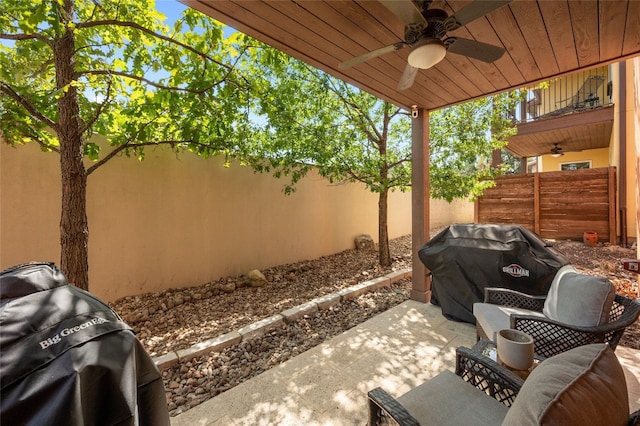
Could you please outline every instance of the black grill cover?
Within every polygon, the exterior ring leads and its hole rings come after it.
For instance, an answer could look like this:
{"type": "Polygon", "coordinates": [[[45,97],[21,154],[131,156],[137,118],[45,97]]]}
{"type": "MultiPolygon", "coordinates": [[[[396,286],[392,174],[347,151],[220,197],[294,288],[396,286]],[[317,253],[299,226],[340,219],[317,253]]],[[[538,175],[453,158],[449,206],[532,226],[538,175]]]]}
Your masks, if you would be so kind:
{"type": "Polygon", "coordinates": [[[126,324],[105,304],[89,293],[70,285],[55,265],[47,263],[32,263],[12,267],[0,273],[0,384],[0,421],[4,425],[169,425],[169,418],[162,378],[154,363],[126,324]]]}
{"type": "Polygon", "coordinates": [[[474,224],[454,224],[446,228],[425,244],[419,251],[419,258],[432,274],[432,303],[441,306],[443,315],[448,319],[476,324],[472,311],[473,303],[484,301],[484,287],[501,287],[515,290],[532,295],[546,295],[557,270],[564,265],[569,263],[566,257],[549,246],[536,234],[521,226],[474,224]]]}

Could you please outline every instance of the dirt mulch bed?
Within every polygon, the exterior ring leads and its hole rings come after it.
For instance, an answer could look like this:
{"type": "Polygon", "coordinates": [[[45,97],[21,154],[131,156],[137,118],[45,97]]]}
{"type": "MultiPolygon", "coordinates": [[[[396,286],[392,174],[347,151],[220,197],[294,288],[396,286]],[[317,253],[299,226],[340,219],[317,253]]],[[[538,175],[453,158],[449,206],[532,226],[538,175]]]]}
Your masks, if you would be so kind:
{"type": "MultiPolygon", "coordinates": [[[[313,260],[278,266],[262,271],[269,282],[268,286],[255,288],[246,286],[243,277],[230,277],[207,283],[203,286],[128,297],[118,301],[112,305],[136,331],[138,337],[151,355],[156,356],[186,348],[196,343],[227,333],[305,302],[321,295],[332,293],[355,284],[411,266],[411,236],[407,236],[390,241],[393,265],[390,269],[378,266],[377,252],[350,250],[313,260]]],[[[408,299],[411,286],[410,280],[405,279],[390,287],[366,294],[326,311],[320,311],[272,331],[265,336],[235,345],[220,352],[199,357],[164,370],[163,375],[170,414],[175,416],[236,385],[408,299]]],[[[636,257],[635,251],[615,246],[586,247],[582,242],[560,241],[554,243],[554,247],[569,258],[570,262],[584,273],[606,276],[615,284],[619,293],[636,299],[638,293],[637,276],[622,269],[622,259],[636,257]]],[[[620,344],[640,350],[640,324],[636,323],[626,331],[620,344]]],[[[431,230],[433,236],[440,230],[431,230]]]]}
{"type": "MultiPolygon", "coordinates": [[[[270,285],[258,288],[245,287],[243,277],[230,277],[211,282],[199,287],[153,293],[123,298],[112,305],[136,331],[138,337],[152,356],[158,356],[168,352],[186,348],[194,344],[232,331],[322,295],[334,292],[363,281],[411,266],[411,236],[405,236],[390,241],[393,264],[391,268],[379,267],[377,259],[377,252],[350,250],[312,260],[274,267],[263,271],[270,285]]],[[[588,247],[581,242],[569,241],[558,241],[553,243],[553,247],[568,257],[571,263],[584,273],[605,276],[615,284],[618,292],[629,297],[638,298],[638,278],[635,274],[622,270],[622,259],[637,257],[635,251],[617,246],[600,245],[596,247],[588,247]]],[[[640,327],[637,323],[633,328],[627,330],[623,339],[624,345],[640,349],[640,327]]],[[[433,235],[440,230],[431,230],[433,235]]]]}

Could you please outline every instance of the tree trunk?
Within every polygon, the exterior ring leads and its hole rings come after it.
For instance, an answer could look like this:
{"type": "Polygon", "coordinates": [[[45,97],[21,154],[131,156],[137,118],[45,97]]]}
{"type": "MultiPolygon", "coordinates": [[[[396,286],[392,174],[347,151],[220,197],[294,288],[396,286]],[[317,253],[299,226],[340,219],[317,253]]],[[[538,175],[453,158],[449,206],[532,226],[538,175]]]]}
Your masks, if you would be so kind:
{"type": "MultiPolygon", "coordinates": [[[[64,91],[58,102],[58,112],[57,133],[60,143],[60,158],[62,197],[60,229],[61,249],[61,269],[71,283],[83,289],[88,289],[88,223],[86,213],[86,190],[87,176],[83,161],[83,149],[77,88],[69,83],[76,81],[75,58],[75,41],[73,31],[68,29],[55,41],[54,56],[57,88],[64,91]]],[[[61,23],[66,24],[73,15],[73,0],[64,0],[64,10],[59,10],[61,23]]]]}
{"type": "Polygon", "coordinates": [[[386,267],[391,266],[391,258],[390,254],[387,221],[388,210],[387,206],[388,188],[379,193],[379,228],[378,232],[379,242],[379,264],[386,267]]]}

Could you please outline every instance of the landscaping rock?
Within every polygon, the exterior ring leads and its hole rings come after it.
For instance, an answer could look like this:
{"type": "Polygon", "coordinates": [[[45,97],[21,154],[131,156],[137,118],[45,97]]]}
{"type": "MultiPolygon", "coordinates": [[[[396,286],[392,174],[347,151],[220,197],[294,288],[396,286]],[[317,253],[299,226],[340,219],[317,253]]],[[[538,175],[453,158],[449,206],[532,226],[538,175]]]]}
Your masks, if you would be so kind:
{"type": "Polygon", "coordinates": [[[246,277],[248,282],[251,287],[262,287],[264,286],[268,283],[266,277],[258,270],[253,270],[248,272],[246,277]]]}
{"type": "Polygon", "coordinates": [[[355,246],[357,250],[374,251],[376,250],[375,245],[373,239],[370,235],[364,234],[360,235],[355,238],[355,246]]]}

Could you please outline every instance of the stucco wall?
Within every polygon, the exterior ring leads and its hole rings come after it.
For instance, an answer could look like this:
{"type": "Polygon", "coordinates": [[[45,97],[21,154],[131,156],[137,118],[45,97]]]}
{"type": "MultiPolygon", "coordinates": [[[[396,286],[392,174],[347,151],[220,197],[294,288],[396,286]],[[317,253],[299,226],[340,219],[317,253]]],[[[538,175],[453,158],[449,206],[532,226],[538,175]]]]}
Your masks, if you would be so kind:
{"type": "MultiPolygon", "coordinates": [[[[283,182],[236,164],[226,169],[221,159],[204,159],[188,154],[176,155],[167,150],[157,149],[148,151],[144,162],[126,158],[116,158],[90,176],[88,184],[89,252],[90,291],[106,300],[114,300],[122,296],[179,287],[194,286],[222,277],[243,274],[249,270],[315,258],[352,248],[354,236],[364,233],[370,234],[377,241],[377,195],[370,193],[361,185],[331,185],[316,175],[303,179],[293,195],[285,196],[282,191],[283,182]]],[[[18,263],[34,260],[59,261],[60,175],[57,154],[43,153],[33,144],[12,148],[0,142],[0,267],[4,268],[18,263]]],[[[393,238],[411,234],[411,193],[390,193],[389,214],[389,234],[393,238]]],[[[467,202],[447,203],[432,200],[431,227],[473,220],[473,205],[467,202]]]]}

